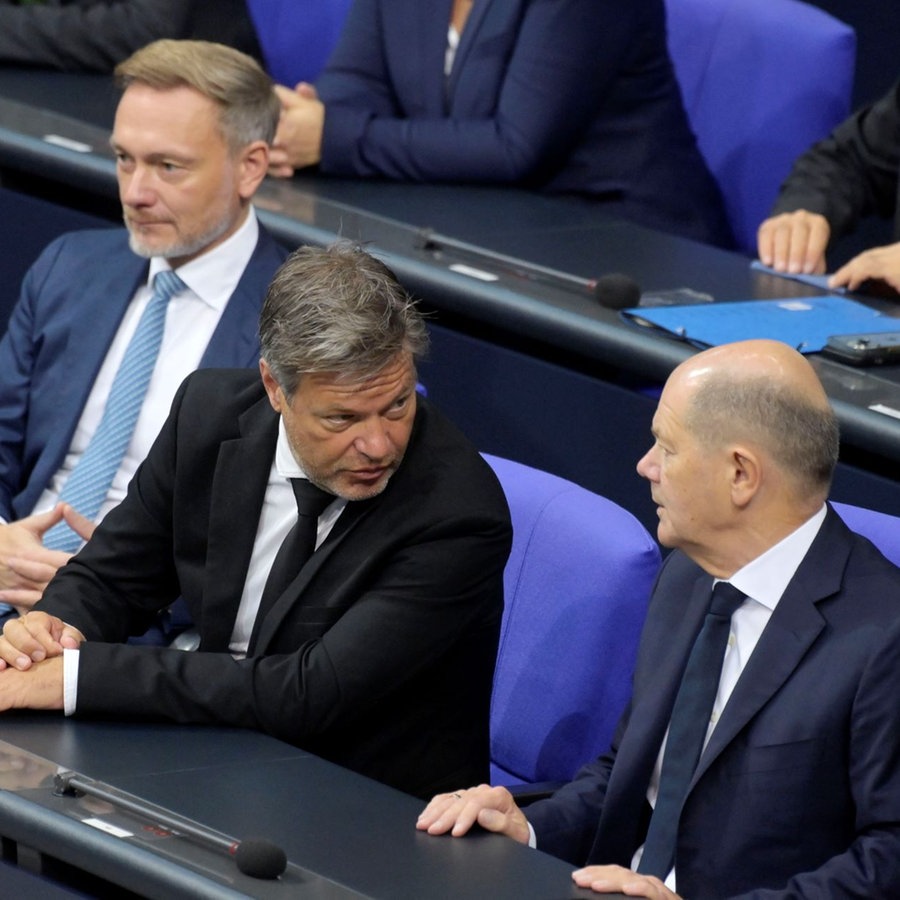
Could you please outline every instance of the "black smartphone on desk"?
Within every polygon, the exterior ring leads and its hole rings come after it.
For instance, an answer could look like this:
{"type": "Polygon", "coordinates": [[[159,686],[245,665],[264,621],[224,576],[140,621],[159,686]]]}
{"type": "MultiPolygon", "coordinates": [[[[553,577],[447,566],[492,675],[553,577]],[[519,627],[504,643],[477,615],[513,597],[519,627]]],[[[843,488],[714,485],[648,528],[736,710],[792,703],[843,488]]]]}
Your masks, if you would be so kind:
{"type": "Polygon", "coordinates": [[[829,337],[822,351],[823,356],[854,366],[870,366],[900,363],[900,331],[894,332],[881,332],[835,335],[829,337]]]}

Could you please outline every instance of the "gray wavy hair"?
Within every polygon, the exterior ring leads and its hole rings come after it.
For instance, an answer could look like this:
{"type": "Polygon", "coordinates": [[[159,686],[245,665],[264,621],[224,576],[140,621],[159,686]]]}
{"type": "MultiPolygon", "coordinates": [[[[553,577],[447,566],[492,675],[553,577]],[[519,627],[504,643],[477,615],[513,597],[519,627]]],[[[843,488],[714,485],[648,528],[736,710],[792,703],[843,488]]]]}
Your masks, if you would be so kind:
{"type": "Polygon", "coordinates": [[[429,340],[423,317],[392,271],[385,264],[357,246],[342,241],[327,248],[303,246],[290,255],[275,274],[264,301],[259,327],[261,354],[286,396],[290,399],[304,373],[328,372],[348,381],[363,381],[377,374],[402,351],[410,354],[414,364],[427,352],[429,340]]]}

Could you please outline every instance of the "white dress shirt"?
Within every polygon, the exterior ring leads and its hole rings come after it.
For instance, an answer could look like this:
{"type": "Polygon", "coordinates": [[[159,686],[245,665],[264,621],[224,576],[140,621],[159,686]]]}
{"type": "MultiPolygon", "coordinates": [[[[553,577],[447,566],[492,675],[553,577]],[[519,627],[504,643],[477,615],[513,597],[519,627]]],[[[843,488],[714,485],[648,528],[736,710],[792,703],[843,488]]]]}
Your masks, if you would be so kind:
{"type": "MultiPolygon", "coordinates": [[[[257,244],[259,226],[252,207],[245,221],[236,232],[221,244],[180,267],[176,272],[188,288],[174,295],[169,302],[160,351],[130,443],[97,518],[98,522],[122,500],[137,467],[144,458],[167,416],[174,396],[183,379],[197,368],[230,298],[240,280],[257,244]]],[[[48,511],[54,506],[66,481],[88,445],[101,420],[113,380],[142,313],[151,297],[153,277],[160,271],[168,268],[168,263],[159,257],[150,260],[147,282],[141,286],[131,300],[92,387],[62,464],[36,503],[34,512],[48,511]]]]}

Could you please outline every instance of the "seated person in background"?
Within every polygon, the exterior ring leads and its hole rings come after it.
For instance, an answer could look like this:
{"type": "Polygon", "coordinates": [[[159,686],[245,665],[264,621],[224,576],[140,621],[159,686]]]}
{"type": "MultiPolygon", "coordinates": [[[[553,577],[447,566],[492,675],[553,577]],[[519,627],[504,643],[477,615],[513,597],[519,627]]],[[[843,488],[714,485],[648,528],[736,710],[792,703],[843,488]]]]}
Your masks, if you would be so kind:
{"type": "Polygon", "coordinates": [[[111,141],[117,157],[117,175],[126,228],[88,230],[66,234],[49,245],[29,271],[0,347],[0,517],[0,600],[26,610],[39,598],[42,588],[108,510],[124,496],[128,482],[159,431],[181,379],[198,366],[258,366],[257,320],[267,285],[287,253],[259,226],[250,201],[267,170],[269,145],[277,125],[278,106],[268,77],[253,59],[230,48],[206,42],[159,41],[148,46],[117,67],[123,89],[111,141]],[[173,295],[153,320],[156,276],[171,280],[173,271],[178,277],[173,295]],[[161,339],[157,356],[146,353],[145,339],[161,339]],[[62,524],[47,534],[64,516],[78,534],[62,524]]]}
{"type": "Polygon", "coordinates": [[[572,875],[580,887],[662,900],[680,895],[694,900],[900,897],[900,709],[895,692],[900,679],[900,571],[863,538],[851,532],[825,501],[838,452],[838,424],[811,365],[787,345],[771,341],[748,341],[704,351],[677,367],[665,385],[653,422],[654,444],[638,464],[659,509],[658,540],[672,548],[654,590],[638,654],[632,698],[608,752],[552,796],[521,811],[505,788],[483,786],[436,797],[421,815],[417,827],[430,833],[463,835],[475,822],[584,867],[572,875]]]}
{"type": "Polygon", "coordinates": [[[701,240],[721,243],[730,240],[721,198],[691,133],[667,49],[663,0],[635,0],[626,4],[605,0],[456,0],[451,4],[429,0],[354,0],[337,46],[315,87],[277,88],[284,108],[272,156],[272,174],[290,176],[295,169],[315,165],[325,174],[427,182],[506,184],[601,200],[613,211],[651,226],[701,240]]]}
{"type": "Polygon", "coordinates": [[[224,43],[260,59],[260,49],[244,0],[217,0],[213,3],[196,0],[29,0],[0,0],[0,65],[35,66],[74,71],[111,72],[116,64],[151,41],[163,38],[192,38],[224,43]]]}
{"type": "Polygon", "coordinates": [[[0,707],[65,708],[68,713],[253,727],[404,791],[423,796],[487,776],[489,704],[502,608],[502,574],[511,544],[511,526],[503,489],[474,447],[433,406],[416,395],[416,362],[428,344],[424,321],[387,267],[361,250],[339,246],[328,250],[301,247],[276,274],[260,316],[261,375],[245,370],[200,371],[188,377],[176,397],[172,412],[122,503],[102,522],[87,545],[52,581],[35,610],[6,624],[0,647],[0,707]],[[198,652],[118,644],[179,595],[184,597],[201,636],[198,652]],[[313,512],[308,551],[289,550],[303,487],[322,498],[313,512]]]}
{"type": "Polygon", "coordinates": [[[848,233],[866,216],[875,215],[894,219],[894,235],[898,243],[865,251],[840,268],[831,276],[830,285],[855,290],[868,280],[881,282],[900,293],[900,208],[898,202],[900,163],[900,84],[899,80],[884,97],[856,112],[834,130],[829,137],[815,145],[798,159],[783,185],[772,214],[759,228],[758,251],[761,262],[778,270],[796,274],[823,274],[827,271],[826,253],[830,241],[848,233]]]}

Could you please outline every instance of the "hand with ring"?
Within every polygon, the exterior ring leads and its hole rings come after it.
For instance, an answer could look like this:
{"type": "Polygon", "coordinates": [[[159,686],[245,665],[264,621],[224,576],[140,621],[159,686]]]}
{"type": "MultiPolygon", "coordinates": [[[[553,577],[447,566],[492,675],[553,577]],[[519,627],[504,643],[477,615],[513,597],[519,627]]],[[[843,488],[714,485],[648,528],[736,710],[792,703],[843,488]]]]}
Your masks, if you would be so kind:
{"type": "Polygon", "coordinates": [[[484,784],[474,788],[437,795],[430,801],[417,820],[416,829],[435,835],[449,833],[456,837],[466,834],[476,823],[486,830],[505,835],[524,844],[529,843],[530,831],[527,820],[507,789],[484,784]]]}

